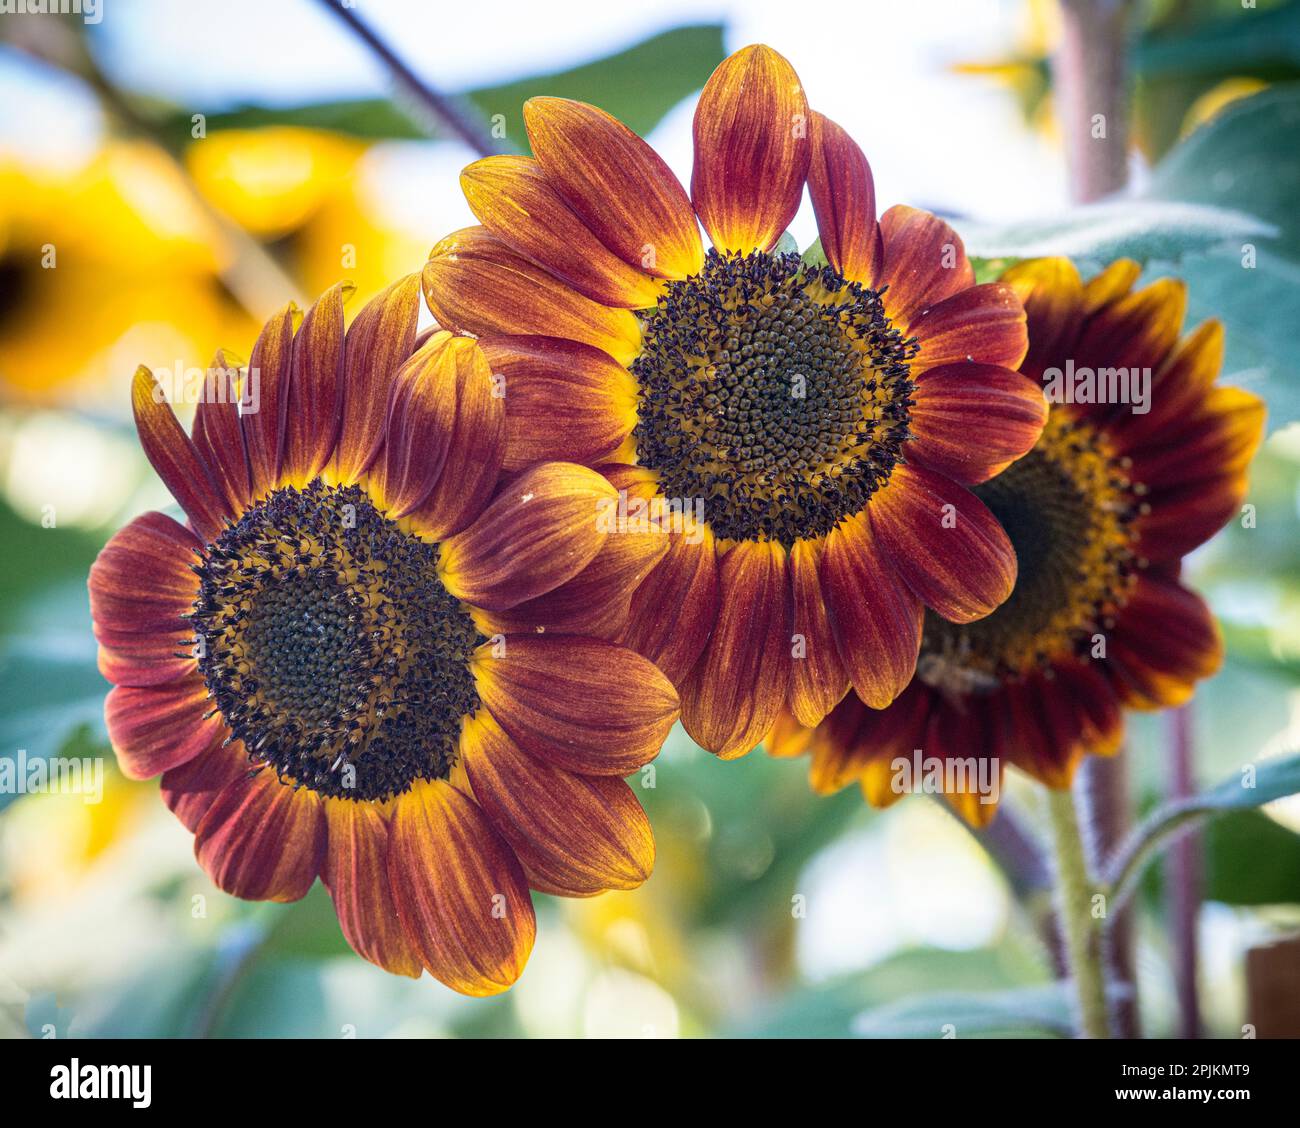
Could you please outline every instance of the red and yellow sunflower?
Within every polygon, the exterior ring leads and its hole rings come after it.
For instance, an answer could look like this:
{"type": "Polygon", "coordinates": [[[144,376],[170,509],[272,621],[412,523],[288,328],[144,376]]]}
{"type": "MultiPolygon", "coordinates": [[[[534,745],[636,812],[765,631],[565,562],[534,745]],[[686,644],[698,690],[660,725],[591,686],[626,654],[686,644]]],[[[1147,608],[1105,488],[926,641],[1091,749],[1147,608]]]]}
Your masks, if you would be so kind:
{"type": "Polygon", "coordinates": [[[161,774],[163,798],[194,835],[197,859],[219,887],[242,898],[292,901],[323,878],[349,943],[366,958],[393,972],[418,977],[423,969],[462,993],[481,995],[503,991],[520,975],[536,931],[530,888],[573,897],[637,886],[651,873],[655,846],[645,814],[623,778],[655,756],[678,711],[677,694],[648,660],[611,641],[626,617],[629,591],[665,550],[661,536],[608,536],[596,512],[616,494],[609,481],[584,466],[522,458],[486,360],[474,341],[441,330],[417,338],[418,275],[392,285],[344,327],[345,286],[331,288],[302,318],[288,305],[265,325],[246,368],[221,352],[202,380],[192,434],[186,435],[147,368],[134,377],[133,401],[142,447],[185,513],[186,524],[153,511],[116,533],[91,570],[89,588],[102,672],[114,685],[106,704],[107,728],[124,774],[138,780],[161,774]]]}
{"type": "MultiPolygon", "coordinates": [[[[892,707],[878,712],[849,696],[815,729],[787,713],[778,720],[767,746],[775,756],[812,752],[811,783],[827,793],[857,779],[869,803],[884,807],[900,797],[895,764],[919,751],[936,761],[987,760],[998,773],[1008,762],[1052,788],[1065,789],[1084,754],[1112,754],[1122,742],[1124,707],[1148,710],[1182,705],[1222,661],[1221,638],[1207,605],[1179,579],[1181,558],[1219,530],[1243,502],[1248,465],[1262,438],[1265,407],[1247,391],[1215,384],[1223,356],[1223,327],[1212,320],[1181,339],[1186,287],[1168,278],[1132,292],[1140,267],[1123,259],[1085,283],[1065,258],[1019,263],[1002,277],[1022,295],[1028,316],[1029,350],[1021,369],[1053,399],[1049,420],[1035,448],[975,491],[1007,530],[1019,558],[1019,577],[1007,603],[980,622],[960,625],[927,615],[916,677],[892,707]]],[[[990,820],[997,806],[971,785],[946,796],[972,824],[990,820]]]]}
{"type": "Polygon", "coordinates": [[[598,467],[620,489],[622,504],[671,530],[668,552],[635,595],[625,642],[655,661],[681,691],[684,727],[699,744],[726,758],[744,755],[761,740],[784,703],[806,724],[815,724],[853,688],[873,707],[887,706],[907,684],[915,667],[925,607],[958,624],[985,616],[1011,592],[1016,566],[1010,543],[988,509],[969,490],[1033,446],[1046,415],[1040,391],[1014,371],[1026,348],[1024,310],[1009,284],[977,285],[957,233],[931,214],[901,206],[877,216],[872,173],[858,146],[833,121],[810,111],[797,74],[776,51],[753,45],[724,60],[704,88],[694,119],[695,163],[689,197],[651,146],[599,108],[574,101],[537,97],[524,107],[533,157],[490,157],[466,168],[462,185],[481,226],[457,232],[435,245],[423,275],[425,298],[440,325],[477,335],[490,363],[533,420],[532,453],[598,467]],[[782,238],[807,184],[816,213],[824,259],[788,252],[782,238]]]}

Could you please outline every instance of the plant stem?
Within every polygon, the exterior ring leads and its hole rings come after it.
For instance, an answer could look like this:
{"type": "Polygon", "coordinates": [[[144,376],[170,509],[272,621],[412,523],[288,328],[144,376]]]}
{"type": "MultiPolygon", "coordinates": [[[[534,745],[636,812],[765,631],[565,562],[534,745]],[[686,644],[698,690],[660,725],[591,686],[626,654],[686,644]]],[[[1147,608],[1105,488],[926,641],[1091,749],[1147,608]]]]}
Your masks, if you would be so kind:
{"type": "Polygon", "coordinates": [[[471,147],[480,156],[494,155],[503,151],[482,124],[453,99],[435,89],[421,79],[355,11],[336,0],[321,0],[322,4],[340,18],[392,73],[412,97],[441,124],[471,147]]]}
{"type": "Polygon", "coordinates": [[[1089,875],[1072,791],[1048,789],[1048,804],[1056,856],[1058,911],[1071,977],[1075,986],[1080,1034],[1089,1038],[1108,1038],[1109,1034],[1105,979],[1101,957],[1100,930],[1092,914],[1091,899],[1093,888],[1089,875]]]}
{"type": "MultiPolygon", "coordinates": [[[[1175,980],[1179,1014],[1179,1036],[1195,1040],[1201,1033],[1197,984],[1198,951],[1197,946],[1197,923],[1200,898],[1201,854],[1199,834],[1193,831],[1182,836],[1171,846],[1166,865],[1168,884],[1175,980]]],[[[1173,710],[1169,717],[1169,798],[1176,802],[1189,799],[1194,793],[1194,755],[1191,704],[1173,710]]]]}
{"type": "Polygon", "coordinates": [[[1078,202],[1089,202],[1122,189],[1128,180],[1127,64],[1129,0],[1061,0],[1061,37],[1053,65],[1059,118],[1064,133],[1073,195],[1078,202]]]}

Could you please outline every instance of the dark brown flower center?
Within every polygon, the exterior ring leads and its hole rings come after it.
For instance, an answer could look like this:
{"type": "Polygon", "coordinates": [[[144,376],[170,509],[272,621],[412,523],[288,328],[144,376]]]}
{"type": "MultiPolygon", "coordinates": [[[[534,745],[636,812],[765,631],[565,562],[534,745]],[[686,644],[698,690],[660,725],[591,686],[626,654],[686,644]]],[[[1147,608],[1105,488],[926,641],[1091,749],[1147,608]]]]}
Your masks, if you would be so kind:
{"type": "Polygon", "coordinates": [[[886,316],[878,293],[845,279],[826,266],[808,265],[795,254],[722,255],[711,250],[699,275],[668,283],[657,307],[646,315],[642,351],[631,367],[639,385],[638,423],[634,433],[639,463],[658,472],[662,495],[702,506],[704,519],[718,537],[734,540],[777,540],[789,546],[799,538],[825,534],[847,515],[858,512],[890,474],[907,439],[911,390],[908,361],[916,353],[914,342],[904,340],[886,316]]]}
{"type": "Polygon", "coordinates": [[[1016,585],[1009,599],[985,619],[959,626],[927,611],[918,675],[930,684],[960,691],[982,690],[1068,656],[1089,654],[1096,635],[1105,631],[1114,612],[1126,602],[1139,565],[1133,551],[1132,521],[1138,516],[1141,487],[1129,480],[1126,463],[1112,456],[1100,432],[1058,410],[1053,412],[1035,449],[993,479],[973,489],[999,520],[1015,548],[1019,565],[1016,585]]]}
{"type": "Polygon", "coordinates": [[[331,487],[316,480],[302,490],[284,486],[250,508],[211,545],[197,569],[201,583],[192,618],[201,671],[218,711],[252,758],[272,764],[283,779],[326,795],[355,799],[381,799],[405,791],[417,779],[446,778],[455,762],[461,718],[479,706],[468,661],[481,639],[468,613],[436,577],[437,547],[415,537],[381,514],[358,486],[331,487]]]}

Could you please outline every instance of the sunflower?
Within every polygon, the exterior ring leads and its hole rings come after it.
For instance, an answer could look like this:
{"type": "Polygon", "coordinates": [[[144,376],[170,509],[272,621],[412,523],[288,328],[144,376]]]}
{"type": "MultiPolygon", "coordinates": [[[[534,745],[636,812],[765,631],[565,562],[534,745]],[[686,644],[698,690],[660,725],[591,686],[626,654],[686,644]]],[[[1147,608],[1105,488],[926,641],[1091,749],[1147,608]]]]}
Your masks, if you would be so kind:
{"type": "MultiPolygon", "coordinates": [[[[1243,502],[1248,465],[1262,438],[1265,409],[1260,399],[1240,389],[1215,384],[1223,356],[1223,327],[1211,320],[1180,339],[1186,303],[1184,284],[1164,278],[1133,293],[1139,265],[1122,259],[1085,283],[1065,258],[1019,263],[1002,276],[1022,294],[1028,315],[1029,349],[1021,371],[1053,393],[1049,419],[1034,450],[975,490],[1007,530],[1019,558],[1019,577],[1009,600],[986,619],[963,626],[927,615],[916,677],[892,707],[876,712],[850,696],[814,729],[787,713],[777,720],[767,746],[775,756],[812,751],[811,785],[827,793],[857,779],[869,803],[883,807],[899,798],[894,762],[923,749],[925,757],[944,762],[979,758],[998,772],[1008,762],[1056,790],[1067,788],[1084,754],[1112,754],[1122,742],[1124,707],[1151,710],[1182,705],[1222,661],[1222,640],[1206,603],[1179,580],[1181,558],[1219,530],[1243,502]],[[1100,396],[1088,376],[1107,370],[1149,374],[1148,393],[1100,396]]],[[[971,823],[987,823],[997,806],[973,786],[946,795],[971,823]]]]}
{"type": "Polygon", "coordinates": [[[1013,371],[1026,347],[1023,309],[1010,285],[977,285],[957,233],[932,214],[894,206],[877,221],[872,174],[860,149],[837,125],[809,109],[795,70],[774,50],[753,45],[726,59],[708,80],[694,118],[695,161],[690,198],[645,141],[597,107],[563,99],[533,98],[523,109],[534,158],[490,157],[466,168],[462,185],[481,226],[458,231],[435,246],[423,275],[426,300],[441,325],[479,335],[494,372],[524,371],[538,453],[601,467],[632,510],[670,530],[668,552],[635,596],[625,641],[660,665],[681,692],[684,727],[699,744],[726,759],[745,754],[759,742],[786,701],[803,722],[815,725],[852,687],[873,706],[884,707],[905,687],[915,667],[925,606],[958,623],[984,616],[1009,595],[1016,571],[1011,545],[988,510],[968,489],[1032,447],[1046,413],[1040,392],[1013,371]],[[808,183],[825,261],[787,251],[781,239],[808,183]],[[704,251],[697,216],[714,244],[704,251]]]}
{"type": "Polygon", "coordinates": [[[511,426],[484,356],[474,341],[439,330],[417,338],[419,278],[412,274],[364,307],[344,333],[344,285],[328,290],[301,320],[290,304],[266,323],[245,369],[221,352],[203,381],[192,433],[187,437],[148,369],[138,370],[131,393],[142,446],[189,521],[147,512],[114,535],[93,567],[88,584],[102,672],[114,685],[105,705],[108,731],[122,769],[133,780],[162,775],[162,797],[195,837],[196,858],[219,887],[241,898],[293,901],[322,876],[352,948],[389,971],[417,977],[423,968],[457,991],[481,996],[505,990],[521,973],[536,931],[530,888],[573,897],[637,886],[653,868],[654,842],[643,810],[622,778],[653,758],[678,713],[677,694],[648,660],[611,640],[627,614],[627,593],[666,548],[656,536],[613,536],[599,530],[596,512],[616,491],[591,469],[559,462],[524,465],[510,446],[511,426]]]}

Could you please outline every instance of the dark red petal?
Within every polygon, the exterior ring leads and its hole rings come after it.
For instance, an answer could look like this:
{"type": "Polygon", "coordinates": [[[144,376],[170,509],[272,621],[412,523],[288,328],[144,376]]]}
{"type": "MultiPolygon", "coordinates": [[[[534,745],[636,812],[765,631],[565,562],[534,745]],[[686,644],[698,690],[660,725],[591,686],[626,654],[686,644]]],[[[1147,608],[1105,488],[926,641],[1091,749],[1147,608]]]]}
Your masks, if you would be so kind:
{"type": "Polygon", "coordinates": [[[265,768],[238,776],[217,795],[197,828],[194,853],[215,884],[228,893],[249,900],[295,901],[303,897],[314,882],[325,859],[326,827],[322,801],[313,791],[282,783],[270,768],[265,768]]]}
{"type": "Polygon", "coordinates": [[[686,730],[697,743],[726,760],[745,755],[762,741],[786,700],[792,659],[790,579],[785,549],[776,542],[738,542],[720,558],[718,572],[718,618],[702,655],[682,685],[682,720],[686,730]]]}
{"type": "Polygon", "coordinates": [[[212,706],[202,679],[196,671],[185,677],[158,686],[142,687],[119,686],[109,692],[105,706],[105,717],[108,734],[122,772],[128,779],[143,780],[185,763],[223,737],[226,729],[219,715],[205,718],[212,706]]]}
{"type": "Polygon", "coordinates": [[[883,242],[876,219],[876,201],[873,176],[863,151],[842,128],[820,113],[812,112],[812,157],[808,172],[808,186],[816,217],[821,244],[829,264],[845,278],[870,285],[883,252],[883,242]]]}
{"type": "Polygon", "coordinates": [[[873,496],[868,507],[872,530],[905,581],[925,604],[953,622],[969,622],[989,614],[1011,594],[1017,572],[1016,556],[1007,536],[986,506],[966,489],[938,473],[917,465],[896,465],[887,485],[873,496]]]}
{"type": "Polygon", "coordinates": [[[957,481],[971,485],[988,479],[1033,448],[1047,419],[1048,405],[1041,389],[1024,376],[1005,368],[967,362],[930,369],[919,380],[913,396],[910,425],[915,439],[908,447],[908,455],[957,481]]]}
{"type": "Polygon", "coordinates": [[[906,585],[876,539],[866,518],[860,515],[848,518],[828,534],[820,565],[820,577],[831,626],[842,662],[859,698],[874,709],[884,709],[906,688],[915,670],[922,632],[923,604],[906,585]]]}
{"type": "Polygon", "coordinates": [[[132,403],[137,429],[146,457],[186,514],[201,539],[209,543],[218,536],[227,518],[233,518],[224,497],[190,439],[178,422],[159,385],[150,371],[142,366],[137,371],[132,384],[132,403]]]}
{"type": "Polygon", "coordinates": [[[717,250],[744,253],[772,248],[789,225],[798,208],[811,157],[809,109],[799,77],[786,59],[765,45],[751,45],[735,53],[717,67],[700,96],[694,118],[694,162],[690,197],[717,250]]]}

